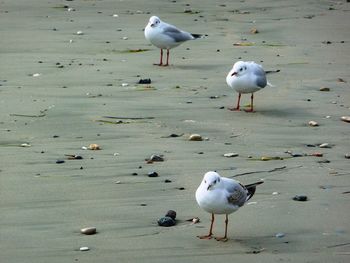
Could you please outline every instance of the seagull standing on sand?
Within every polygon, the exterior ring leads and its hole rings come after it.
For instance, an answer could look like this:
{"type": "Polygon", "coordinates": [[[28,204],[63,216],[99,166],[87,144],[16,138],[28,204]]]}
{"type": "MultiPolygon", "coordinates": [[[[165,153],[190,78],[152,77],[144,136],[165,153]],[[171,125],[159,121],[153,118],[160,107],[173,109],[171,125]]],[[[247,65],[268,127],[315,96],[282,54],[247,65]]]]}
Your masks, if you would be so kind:
{"type": "Polygon", "coordinates": [[[216,240],[221,241],[228,241],[227,237],[228,215],[236,211],[241,207],[255,194],[256,186],[263,183],[263,181],[247,185],[243,185],[237,181],[228,178],[222,177],[216,172],[210,171],[205,174],[201,183],[196,192],[196,201],[200,207],[212,215],[210,229],[208,235],[198,236],[201,239],[211,239],[213,234],[214,214],[226,214],[225,227],[225,235],[222,237],[216,237],[216,240]]]}
{"type": "Polygon", "coordinates": [[[145,37],[147,40],[160,49],[160,63],[155,65],[164,66],[169,66],[169,49],[176,47],[182,43],[189,40],[193,40],[202,37],[198,34],[192,34],[181,30],[172,25],[166,23],[162,21],[156,16],[152,16],[149,21],[144,31],[145,37]],[[163,49],[167,50],[166,64],[163,64],[163,49]]]}
{"type": "Polygon", "coordinates": [[[241,94],[251,93],[251,100],[250,109],[246,112],[253,112],[253,106],[254,92],[255,92],[263,88],[267,85],[272,86],[266,79],[266,74],[262,66],[254,62],[248,61],[250,62],[238,61],[233,66],[233,67],[226,77],[226,81],[229,86],[234,89],[239,93],[238,97],[237,106],[234,108],[230,108],[230,110],[235,110],[240,111],[240,104],[241,94]]]}

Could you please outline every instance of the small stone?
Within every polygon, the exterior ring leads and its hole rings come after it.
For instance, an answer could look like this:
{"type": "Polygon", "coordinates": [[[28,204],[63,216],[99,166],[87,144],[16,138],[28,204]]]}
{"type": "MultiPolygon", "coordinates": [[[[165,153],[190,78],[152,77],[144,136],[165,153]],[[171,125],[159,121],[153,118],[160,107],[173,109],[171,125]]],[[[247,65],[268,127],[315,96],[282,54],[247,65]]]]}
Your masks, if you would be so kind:
{"type": "Polygon", "coordinates": [[[125,36],[121,39],[125,40],[128,40],[128,37],[125,36]]]}
{"type": "Polygon", "coordinates": [[[158,177],[159,176],[157,172],[153,171],[154,172],[149,172],[148,175],[148,177],[158,177]]]}
{"type": "Polygon", "coordinates": [[[36,73],[32,74],[33,77],[37,77],[41,75],[40,73],[36,73]]]}
{"type": "Polygon", "coordinates": [[[291,153],[291,156],[294,157],[302,157],[305,155],[301,153],[291,153]]]}
{"type": "Polygon", "coordinates": [[[200,222],[200,219],[198,217],[194,217],[192,220],[192,223],[195,224],[200,222]]]}
{"type": "Polygon", "coordinates": [[[342,121],[350,123],[350,116],[342,116],[341,119],[342,121]]]}
{"type": "Polygon", "coordinates": [[[315,127],[320,125],[315,121],[310,121],[308,122],[309,126],[315,127]]]}
{"type": "Polygon", "coordinates": [[[79,155],[68,155],[68,159],[71,160],[79,160],[83,159],[83,157],[79,155]]]}
{"type": "Polygon", "coordinates": [[[176,211],[173,210],[169,210],[166,214],[165,216],[168,217],[172,218],[174,221],[176,218],[176,211]]]}
{"type": "Polygon", "coordinates": [[[273,192],[272,195],[279,195],[279,192],[273,192]]]}
{"type": "Polygon", "coordinates": [[[321,148],[331,148],[331,145],[328,143],[323,143],[318,146],[321,148]]]}
{"type": "Polygon", "coordinates": [[[317,152],[313,152],[315,153],[311,153],[310,156],[319,157],[323,157],[323,153],[317,152]]]}
{"type": "Polygon", "coordinates": [[[90,144],[88,147],[89,150],[101,150],[101,147],[97,144],[90,144]]]}
{"type": "Polygon", "coordinates": [[[258,29],[256,28],[252,28],[250,31],[251,34],[255,34],[259,33],[258,29]]]}
{"type": "Polygon", "coordinates": [[[278,233],[274,236],[277,238],[283,238],[285,235],[286,234],[281,232],[279,233],[278,233]]]}
{"type": "Polygon", "coordinates": [[[226,153],[225,152],[224,157],[230,158],[239,156],[239,154],[237,153],[226,153]]]}
{"type": "Polygon", "coordinates": [[[140,79],[138,83],[141,84],[151,84],[151,79],[149,78],[147,79],[140,79]]]}
{"type": "Polygon", "coordinates": [[[350,153],[347,153],[343,156],[347,159],[350,159],[350,153]]]}
{"type": "Polygon", "coordinates": [[[326,92],[330,91],[330,88],[326,87],[322,87],[321,86],[320,91],[326,91],[326,92]]]}
{"type": "Polygon", "coordinates": [[[293,197],[293,200],[298,201],[307,201],[308,199],[306,195],[297,195],[293,197]]]}
{"type": "Polygon", "coordinates": [[[165,179],[164,182],[167,183],[171,183],[172,181],[168,179],[165,179]]]}
{"type": "Polygon", "coordinates": [[[19,145],[22,147],[30,147],[32,146],[28,143],[23,143],[19,145]]]}
{"type": "Polygon", "coordinates": [[[63,160],[56,160],[56,164],[61,164],[66,162],[63,160]]]}
{"type": "Polygon", "coordinates": [[[160,155],[154,154],[152,155],[151,155],[149,159],[146,159],[147,162],[163,162],[164,160],[163,155],[160,155]]]}
{"type": "Polygon", "coordinates": [[[91,235],[96,234],[97,230],[96,227],[85,227],[87,228],[82,228],[80,231],[81,233],[87,235],[91,235]]]}
{"type": "Polygon", "coordinates": [[[166,216],[164,217],[163,217],[159,219],[158,218],[158,222],[157,220],[159,226],[168,227],[174,226],[176,224],[175,220],[170,217],[166,216]]]}
{"type": "Polygon", "coordinates": [[[80,249],[78,250],[83,251],[89,251],[90,250],[89,247],[80,247],[80,249]]]}
{"type": "Polygon", "coordinates": [[[126,87],[130,84],[126,83],[122,83],[121,85],[122,87],[126,87]]]}
{"type": "Polygon", "coordinates": [[[119,17],[119,15],[118,14],[114,14],[111,16],[115,17],[119,17]]]}
{"type": "Polygon", "coordinates": [[[192,141],[202,141],[203,139],[203,137],[199,134],[192,134],[189,136],[189,140],[192,141]]]}
{"type": "Polygon", "coordinates": [[[84,34],[83,31],[77,31],[76,34],[79,35],[83,35],[84,34]]]}
{"type": "Polygon", "coordinates": [[[322,160],[317,161],[317,163],[330,163],[330,161],[326,159],[322,159],[322,160]]]}

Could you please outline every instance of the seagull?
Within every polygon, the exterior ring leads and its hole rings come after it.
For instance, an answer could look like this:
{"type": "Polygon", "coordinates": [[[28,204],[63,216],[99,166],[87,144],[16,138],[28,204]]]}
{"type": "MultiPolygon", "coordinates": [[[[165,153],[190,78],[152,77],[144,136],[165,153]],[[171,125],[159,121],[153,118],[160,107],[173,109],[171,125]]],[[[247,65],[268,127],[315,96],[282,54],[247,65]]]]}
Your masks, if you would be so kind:
{"type": "Polygon", "coordinates": [[[162,21],[156,16],[152,16],[144,30],[145,38],[154,45],[160,49],[160,63],[155,65],[164,66],[169,66],[169,51],[170,49],[178,46],[182,43],[189,40],[192,40],[203,37],[199,34],[193,34],[183,31],[172,25],[166,23],[162,21]],[[163,64],[163,49],[167,50],[166,64],[163,64]]]}
{"type": "Polygon", "coordinates": [[[221,237],[214,238],[219,241],[228,241],[227,235],[228,215],[236,211],[241,207],[255,194],[256,186],[263,183],[262,181],[247,185],[243,185],[238,181],[228,178],[222,177],[216,172],[210,171],[205,174],[201,183],[196,192],[196,200],[199,206],[206,211],[211,214],[211,223],[208,235],[198,236],[201,239],[211,239],[213,235],[214,214],[226,214],[225,227],[225,235],[221,237]]]}
{"type": "Polygon", "coordinates": [[[247,62],[243,61],[237,61],[233,66],[233,67],[228,74],[226,78],[226,81],[229,86],[234,89],[239,93],[238,97],[237,106],[229,109],[231,110],[240,111],[240,104],[241,94],[251,93],[251,100],[250,109],[246,112],[253,112],[253,106],[254,92],[258,91],[263,88],[267,85],[272,86],[266,79],[266,73],[262,67],[262,66],[254,62],[250,61],[247,62]]]}

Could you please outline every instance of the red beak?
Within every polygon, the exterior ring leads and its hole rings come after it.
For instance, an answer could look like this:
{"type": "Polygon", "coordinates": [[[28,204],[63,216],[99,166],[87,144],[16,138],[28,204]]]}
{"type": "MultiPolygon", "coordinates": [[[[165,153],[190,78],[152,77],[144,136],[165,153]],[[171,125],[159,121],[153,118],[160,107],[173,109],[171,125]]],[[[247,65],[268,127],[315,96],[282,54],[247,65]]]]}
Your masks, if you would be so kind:
{"type": "Polygon", "coordinates": [[[237,72],[234,72],[230,75],[232,76],[237,75],[237,72]]]}

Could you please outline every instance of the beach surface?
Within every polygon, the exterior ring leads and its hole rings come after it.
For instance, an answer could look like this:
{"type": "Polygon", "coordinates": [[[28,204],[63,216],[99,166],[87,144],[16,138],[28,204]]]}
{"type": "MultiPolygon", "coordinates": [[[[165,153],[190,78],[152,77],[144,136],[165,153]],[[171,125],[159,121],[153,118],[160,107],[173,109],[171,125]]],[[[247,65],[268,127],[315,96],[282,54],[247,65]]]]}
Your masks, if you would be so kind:
{"type": "MultiPolygon", "coordinates": [[[[79,0],[70,1],[0,0],[0,259],[2,263],[85,262],[350,262],[350,160],[344,157],[350,153],[350,123],[342,121],[341,116],[350,116],[350,3],[346,1],[268,1],[247,0],[243,1],[79,0]],[[223,176],[235,178],[245,184],[265,180],[248,204],[229,216],[228,241],[200,240],[195,236],[207,233],[210,223],[210,215],[198,207],[194,196],[204,174],[213,169],[223,176]],[[227,109],[236,103],[237,93],[227,86],[225,76],[237,60],[251,60],[260,64],[268,71],[279,71],[266,75],[272,86],[255,93],[255,113],[234,112],[227,109]],[[187,42],[170,51],[170,67],[153,66],[159,59],[159,50],[145,40],[143,30],[152,14],[189,32],[208,35],[203,38],[187,42]],[[177,211],[177,224],[172,227],[159,227],[156,221],[171,209],[177,211]],[[165,161],[149,163],[145,160],[153,154],[162,155],[165,161]],[[97,227],[97,234],[82,235],[80,228],[97,227]],[[201,134],[203,141],[188,141],[190,134],[201,134]],[[309,200],[302,202],[293,200],[294,195],[306,195],[309,200]],[[100,150],[88,150],[89,144],[99,144],[100,150]],[[149,78],[151,84],[138,84],[139,80],[149,78]],[[238,157],[226,158],[224,153],[237,153],[238,157]],[[197,216],[201,221],[194,225],[190,220],[197,216]],[[316,121],[319,126],[311,127],[309,121],[316,121]],[[80,247],[88,247],[89,251],[80,251],[80,247]],[[159,177],[148,177],[154,171],[159,177]],[[75,154],[83,158],[71,160],[75,154]]],[[[224,230],[224,216],[216,216],[214,235],[221,236],[224,230]]],[[[250,95],[242,95],[242,105],[249,104],[250,95]]]]}

